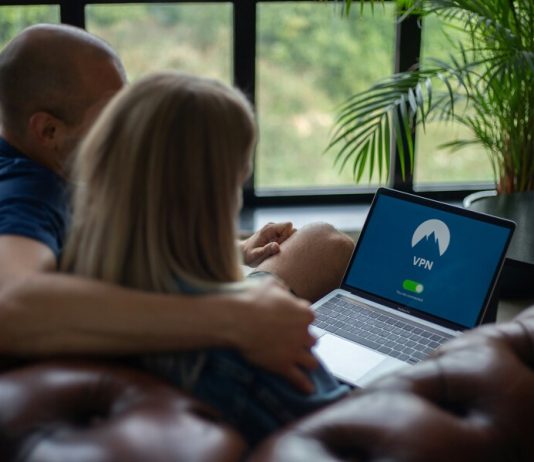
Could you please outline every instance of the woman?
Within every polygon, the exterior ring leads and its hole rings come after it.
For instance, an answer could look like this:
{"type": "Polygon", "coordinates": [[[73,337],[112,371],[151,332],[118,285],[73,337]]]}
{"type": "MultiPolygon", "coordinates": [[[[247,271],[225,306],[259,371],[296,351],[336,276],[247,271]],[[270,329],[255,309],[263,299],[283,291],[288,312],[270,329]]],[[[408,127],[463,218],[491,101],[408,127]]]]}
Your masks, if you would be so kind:
{"type": "MultiPolygon", "coordinates": [[[[105,110],[81,146],[73,168],[77,186],[74,193],[72,227],[62,261],[63,269],[82,275],[141,289],[162,292],[206,293],[212,291],[240,290],[254,281],[243,279],[236,235],[235,222],[241,203],[241,186],[249,175],[256,134],[253,111],[246,99],[238,91],[213,80],[177,73],[160,73],[145,78],[120,93],[105,110]]],[[[174,353],[144,356],[139,360],[143,367],[162,376],[216,407],[253,443],[285,423],[342,397],[347,391],[322,366],[311,372],[310,376],[316,387],[312,395],[302,394],[281,378],[251,365],[235,352],[215,349],[200,352],[174,353]]]]}

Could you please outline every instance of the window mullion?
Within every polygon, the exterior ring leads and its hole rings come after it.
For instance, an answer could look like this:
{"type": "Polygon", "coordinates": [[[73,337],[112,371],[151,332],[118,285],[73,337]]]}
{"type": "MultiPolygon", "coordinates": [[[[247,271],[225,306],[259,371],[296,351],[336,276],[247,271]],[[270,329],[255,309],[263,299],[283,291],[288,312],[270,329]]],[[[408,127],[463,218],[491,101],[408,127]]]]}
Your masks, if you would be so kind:
{"type": "MultiPolygon", "coordinates": [[[[415,68],[419,63],[421,51],[421,30],[420,25],[421,17],[414,15],[406,17],[403,21],[397,21],[396,30],[395,73],[405,72],[415,68]]],[[[393,137],[392,162],[392,168],[389,182],[391,186],[397,189],[407,191],[413,191],[413,172],[410,165],[409,159],[405,159],[404,178],[402,172],[400,155],[393,137]]],[[[411,135],[414,153],[413,164],[415,165],[416,130],[414,125],[411,135]]],[[[406,139],[403,139],[404,151],[408,153],[408,143],[406,139]]]]}
{"type": "MultiPolygon", "coordinates": [[[[234,0],[233,25],[234,32],[233,37],[233,70],[234,84],[245,93],[254,106],[255,102],[256,90],[256,0],[234,0]]],[[[254,164],[252,174],[244,186],[244,205],[251,205],[255,200],[254,177],[254,164]]]]}
{"type": "Polygon", "coordinates": [[[85,28],[85,1],[81,0],[60,0],[60,18],[62,23],[67,24],[78,27],[85,28]]]}

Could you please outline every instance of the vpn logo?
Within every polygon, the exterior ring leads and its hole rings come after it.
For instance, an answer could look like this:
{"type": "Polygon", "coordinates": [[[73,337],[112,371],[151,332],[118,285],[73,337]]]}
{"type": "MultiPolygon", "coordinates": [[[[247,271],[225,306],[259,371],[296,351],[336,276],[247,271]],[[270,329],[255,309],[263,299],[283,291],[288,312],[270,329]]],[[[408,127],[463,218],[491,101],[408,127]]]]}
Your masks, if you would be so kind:
{"type": "Polygon", "coordinates": [[[415,231],[412,238],[412,248],[420,242],[424,238],[428,238],[434,233],[434,239],[438,246],[440,257],[446,252],[450,242],[450,232],[447,226],[443,221],[435,219],[430,219],[420,224],[415,231]]]}
{"type": "MultiPolygon", "coordinates": [[[[434,238],[434,243],[436,243],[438,248],[439,254],[441,256],[445,253],[450,243],[450,232],[447,226],[443,221],[435,219],[430,219],[420,224],[415,231],[413,235],[411,244],[412,248],[424,239],[428,240],[433,234],[434,238]]],[[[432,269],[434,262],[421,257],[414,256],[413,261],[414,266],[422,267],[430,271],[432,269]]]]}

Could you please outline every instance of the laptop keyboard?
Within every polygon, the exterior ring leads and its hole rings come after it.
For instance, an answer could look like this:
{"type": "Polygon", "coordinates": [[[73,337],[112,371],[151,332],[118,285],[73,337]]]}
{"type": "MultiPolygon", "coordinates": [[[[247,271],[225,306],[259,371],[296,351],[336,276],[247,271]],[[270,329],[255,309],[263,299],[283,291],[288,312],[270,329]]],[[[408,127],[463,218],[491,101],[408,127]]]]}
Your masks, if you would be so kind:
{"type": "Polygon", "coordinates": [[[424,359],[432,352],[452,336],[426,328],[416,323],[412,323],[406,319],[375,310],[340,295],[336,295],[315,310],[316,318],[314,325],[327,331],[408,363],[414,364],[424,359]]]}

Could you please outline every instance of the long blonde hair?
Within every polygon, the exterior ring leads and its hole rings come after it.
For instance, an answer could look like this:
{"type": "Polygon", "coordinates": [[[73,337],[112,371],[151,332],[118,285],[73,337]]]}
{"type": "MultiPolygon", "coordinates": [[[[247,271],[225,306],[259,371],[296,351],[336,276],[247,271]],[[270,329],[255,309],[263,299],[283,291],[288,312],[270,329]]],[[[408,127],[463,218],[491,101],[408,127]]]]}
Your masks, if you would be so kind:
{"type": "Polygon", "coordinates": [[[238,209],[238,196],[255,142],[256,130],[252,108],[240,92],[216,81],[190,75],[166,72],[152,75],[121,91],[104,111],[82,144],[73,165],[74,190],[71,228],[62,259],[63,269],[82,275],[141,289],[168,292],[178,291],[177,277],[195,283],[222,283],[238,281],[242,278],[236,243],[235,221],[238,209]]]}

